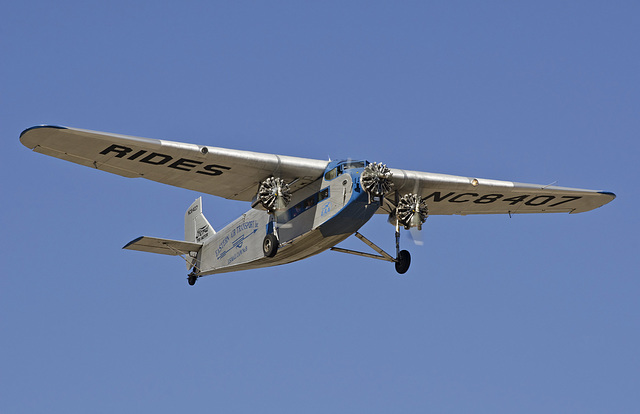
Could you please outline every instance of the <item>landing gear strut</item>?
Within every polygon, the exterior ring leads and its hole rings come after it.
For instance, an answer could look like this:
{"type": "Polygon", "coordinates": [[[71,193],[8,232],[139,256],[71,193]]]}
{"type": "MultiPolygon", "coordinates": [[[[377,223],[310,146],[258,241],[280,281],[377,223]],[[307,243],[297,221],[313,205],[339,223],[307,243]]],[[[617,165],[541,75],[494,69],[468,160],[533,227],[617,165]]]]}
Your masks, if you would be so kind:
{"type": "Polygon", "coordinates": [[[396,252],[395,269],[399,274],[403,274],[407,272],[410,266],[411,261],[411,257],[410,253],[406,250],[400,250],[400,227],[397,221],[395,230],[396,252]]]}

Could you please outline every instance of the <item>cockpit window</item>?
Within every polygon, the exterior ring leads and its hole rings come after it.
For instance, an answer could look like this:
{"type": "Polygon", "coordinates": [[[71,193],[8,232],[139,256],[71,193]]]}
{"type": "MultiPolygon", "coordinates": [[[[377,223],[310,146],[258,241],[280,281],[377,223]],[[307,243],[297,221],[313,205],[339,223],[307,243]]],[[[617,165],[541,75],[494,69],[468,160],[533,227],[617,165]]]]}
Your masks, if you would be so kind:
{"type": "Polygon", "coordinates": [[[324,177],[325,179],[325,180],[329,181],[334,179],[338,176],[341,171],[339,171],[339,167],[336,167],[326,173],[324,177]]]}
{"type": "Polygon", "coordinates": [[[365,166],[365,162],[363,161],[357,161],[353,162],[348,162],[343,164],[343,168],[346,169],[360,168],[364,168],[365,166]]]}
{"type": "Polygon", "coordinates": [[[368,163],[365,161],[345,161],[340,164],[336,167],[329,171],[325,173],[324,179],[328,181],[332,180],[342,174],[345,170],[350,169],[364,168],[368,163]]]}

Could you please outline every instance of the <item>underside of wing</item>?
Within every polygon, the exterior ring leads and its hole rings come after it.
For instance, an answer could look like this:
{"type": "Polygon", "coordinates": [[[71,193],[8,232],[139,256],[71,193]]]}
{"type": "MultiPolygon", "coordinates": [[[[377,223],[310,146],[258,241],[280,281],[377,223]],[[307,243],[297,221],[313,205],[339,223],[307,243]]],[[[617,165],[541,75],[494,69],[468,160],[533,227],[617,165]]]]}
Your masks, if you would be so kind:
{"type": "Polygon", "coordinates": [[[277,176],[291,183],[292,192],[303,187],[323,175],[327,161],[220,148],[216,147],[136,137],[55,126],[38,126],[23,131],[20,137],[22,144],[37,152],[93,168],[131,178],[138,177],[200,192],[235,200],[250,201],[256,193],[260,182],[270,176],[277,176]]]}
{"type": "MultiPolygon", "coordinates": [[[[609,192],[549,186],[439,174],[392,169],[394,189],[401,196],[408,193],[417,194],[424,198],[430,215],[506,214],[535,213],[552,213],[556,212],[575,213],[585,212],[602,206],[615,198],[615,194],[609,192]]],[[[393,204],[395,194],[388,194],[387,199],[393,204]]],[[[378,213],[385,213],[382,208],[378,213]]]]}
{"type": "MultiPolygon", "coordinates": [[[[20,137],[22,144],[37,152],[126,177],[138,177],[233,200],[251,201],[256,194],[260,183],[271,176],[283,179],[293,192],[322,177],[329,162],[319,160],[237,150],[162,140],[136,137],[55,126],[38,126],[23,131],[20,137]]],[[[608,192],[519,183],[395,169],[391,169],[394,191],[385,197],[393,205],[397,195],[418,194],[425,199],[430,215],[505,214],[563,212],[576,213],[592,210],[614,200],[615,194],[608,192]]],[[[378,213],[388,212],[389,208],[381,208],[378,213]]]]}

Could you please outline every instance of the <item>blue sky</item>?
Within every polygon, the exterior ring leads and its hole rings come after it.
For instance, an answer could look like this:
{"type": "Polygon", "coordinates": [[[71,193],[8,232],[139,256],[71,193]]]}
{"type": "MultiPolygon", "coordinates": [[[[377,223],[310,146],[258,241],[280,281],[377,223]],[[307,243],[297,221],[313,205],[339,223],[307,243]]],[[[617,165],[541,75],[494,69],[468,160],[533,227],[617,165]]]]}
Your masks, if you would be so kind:
{"type": "MultiPolygon", "coordinates": [[[[25,1],[0,4],[0,135],[3,141],[0,292],[0,409],[3,413],[222,412],[246,413],[406,412],[567,413],[636,412],[640,402],[640,303],[638,215],[640,68],[637,2],[162,2],[25,1]],[[54,124],[154,138],[320,159],[364,158],[398,168],[612,191],[619,197],[601,209],[578,215],[431,217],[424,226],[424,246],[402,242],[413,254],[412,268],[399,277],[391,264],[328,252],[292,265],[202,278],[194,288],[187,285],[184,264],[175,258],[120,250],[137,235],[181,238],[184,211],[199,194],[147,181],[119,177],[30,152],[18,142],[20,131],[36,124],[54,124]]],[[[203,195],[205,215],[219,229],[249,208],[246,204],[203,195]]],[[[361,231],[383,247],[393,250],[393,228],[376,216],[361,231]]]]}

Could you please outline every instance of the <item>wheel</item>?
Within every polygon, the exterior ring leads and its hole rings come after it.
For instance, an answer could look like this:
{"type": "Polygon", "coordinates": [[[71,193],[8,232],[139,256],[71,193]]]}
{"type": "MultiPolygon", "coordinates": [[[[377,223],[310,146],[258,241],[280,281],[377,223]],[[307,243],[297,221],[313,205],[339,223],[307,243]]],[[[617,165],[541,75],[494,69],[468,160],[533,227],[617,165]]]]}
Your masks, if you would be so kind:
{"type": "Polygon", "coordinates": [[[401,250],[398,254],[395,264],[396,271],[400,274],[403,274],[407,272],[410,266],[411,260],[411,256],[409,252],[405,250],[401,250]]]}
{"type": "Polygon", "coordinates": [[[278,248],[278,241],[275,235],[273,234],[267,234],[264,239],[263,242],[263,252],[266,257],[273,257],[276,255],[278,248]]]}
{"type": "Polygon", "coordinates": [[[194,274],[193,272],[188,275],[188,284],[192,286],[195,285],[196,282],[198,277],[195,273],[194,274]]]}

